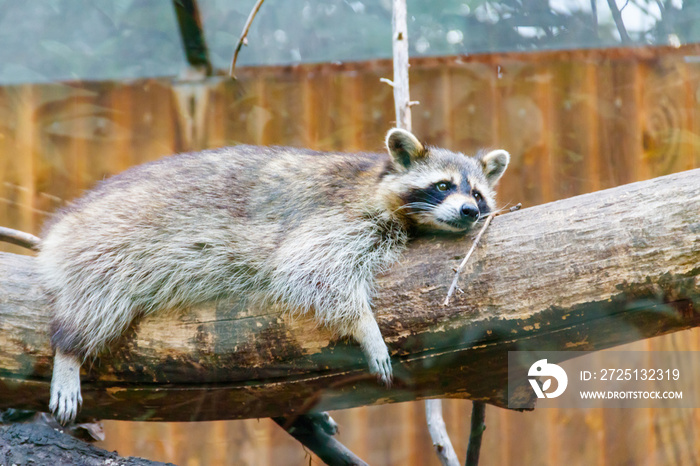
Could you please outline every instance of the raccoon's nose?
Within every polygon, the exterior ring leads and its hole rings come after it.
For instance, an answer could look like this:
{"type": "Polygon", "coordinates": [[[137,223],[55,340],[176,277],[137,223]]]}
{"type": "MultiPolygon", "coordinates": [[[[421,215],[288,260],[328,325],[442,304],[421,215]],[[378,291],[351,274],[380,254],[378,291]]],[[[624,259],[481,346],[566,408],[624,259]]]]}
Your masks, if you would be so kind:
{"type": "Polygon", "coordinates": [[[479,209],[472,204],[466,203],[462,205],[460,213],[463,219],[468,219],[474,222],[479,216],[479,209]]]}

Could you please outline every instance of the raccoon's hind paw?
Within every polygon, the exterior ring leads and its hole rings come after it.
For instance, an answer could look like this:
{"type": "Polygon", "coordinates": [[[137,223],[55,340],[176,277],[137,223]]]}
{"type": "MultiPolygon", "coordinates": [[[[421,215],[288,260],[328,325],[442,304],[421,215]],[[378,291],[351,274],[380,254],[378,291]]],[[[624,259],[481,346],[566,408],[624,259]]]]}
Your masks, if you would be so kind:
{"type": "Polygon", "coordinates": [[[393,376],[392,372],[391,361],[388,353],[382,357],[372,357],[368,358],[369,362],[369,368],[371,373],[376,375],[378,380],[382,382],[387,388],[391,387],[393,376]]]}
{"type": "Polygon", "coordinates": [[[63,425],[74,420],[83,401],[81,394],[80,377],[80,363],[78,359],[72,356],[57,351],[54,361],[53,375],[51,385],[51,394],[49,407],[57,421],[63,425]]]}
{"type": "Polygon", "coordinates": [[[65,425],[68,423],[73,421],[77,415],[79,408],[82,404],[82,399],[79,386],[78,385],[77,392],[66,388],[56,388],[51,390],[51,398],[49,407],[55,418],[61,425],[65,425]]]}

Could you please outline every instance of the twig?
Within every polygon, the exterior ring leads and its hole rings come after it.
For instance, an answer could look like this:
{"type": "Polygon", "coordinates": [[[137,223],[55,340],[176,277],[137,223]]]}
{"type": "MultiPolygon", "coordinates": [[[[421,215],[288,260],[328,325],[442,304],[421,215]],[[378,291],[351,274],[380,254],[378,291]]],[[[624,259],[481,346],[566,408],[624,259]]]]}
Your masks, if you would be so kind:
{"type": "Polygon", "coordinates": [[[235,79],[234,72],[237,60],[238,55],[243,45],[247,45],[247,36],[251,25],[264,0],[258,0],[250,13],[244,26],[243,30],[236,47],[232,61],[229,73],[231,77],[235,79]]]}
{"type": "Polygon", "coordinates": [[[392,42],[393,58],[393,82],[396,118],[396,126],[411,131],[411,115],[409,91],[409,77],[408,73],[409,61],[407,27],[407,19],[406,0],[394,0],[392,12],[392,30],[393,38],[392,42]]]}
{"type": "Polygon", "coordinates": [[[349,465],[367,466],[367,463],[362,460],[341,443],[329,434],[327,419],[313,414],[299,415],[294,418],[280,417],[271,418],[298,441],[315,453],[321,460],[330,465],[349,465]]]}
{"type": "Polygon", "coordinates": [[[597,4],[597,0],[590,0],[591,13],[592,27],[593,33],[594,31],[595,38],[599,38],[598,15],[597,4]]]}
{"type": "Polygon", "coordinates": [[[442,414],[442,403],[440,399],[433,399],[425,401],[427,426],[432,440],[433,446],[442,466],[457,466],[460,464],[458,458],[447,433],[445,424],[442,414]]]}
{"type": "Polygon", "coordinates": [[[465,466],[477,466],[479,461],[480,450],[483,433],[486,429],[485,422],[485,403],[482,401],[474,401],[473,403],[471,421],[471,427],[466,459],[465,466]]]}
{"type": "Polygon", "coordinates": [[[629,36],[621,16],[621,10],[617,9],[616,0],[607,0],[608,5],[621,38],[622,44],[628,44],[632,42],[629,36]]]}
{"type": "Polygon", "coordinates": [[[11,243],[23,247],[36,251],[38,251],[41,242],[40,238],[37,237],[28,233],[4,227],[0,227],[0,241],[11,243]]]}
{"type": "MultiPolygon", "coordinates": [[[[476,236],[470,249],[458,267],[455,271],[455,275],[444,302],[443,301],[443,306],[449,305],[450,299],[457,288],[459,277],[469,259],[475,250],[481,238],[494,217],[499,215],[504,212],[499,211],[495,211],[489,214],[482,228],[476,236]]],[[[520,203],[512,207],[506,212],[513,212],[520,209],[522,205],[520,203]]]]}

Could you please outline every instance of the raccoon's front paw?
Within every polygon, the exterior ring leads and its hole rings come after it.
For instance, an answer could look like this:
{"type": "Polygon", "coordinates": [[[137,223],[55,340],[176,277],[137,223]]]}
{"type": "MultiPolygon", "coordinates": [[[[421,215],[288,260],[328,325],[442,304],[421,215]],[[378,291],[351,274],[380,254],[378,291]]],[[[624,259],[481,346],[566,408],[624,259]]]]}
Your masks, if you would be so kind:
{"type": "Polygon", "coordinates": [[[391,362],[387,346],[384,341],[376,321],[369,312],[359,319],[356,325],[353,335],[360,344],[367,360],[369,367],[370,373],[377,375],[378,380],[384,383],[387,387],[391,387],[392,377],[392,371],[391,362]]]}
{"type": "Polygon", "coordinates": [[[368,355],[368,360],[370,373],[377,375],[377,379],[384,383],[388,388],[391,386],[393,377],[390,357],[388,352],[385,347],[385,354],[376,356],[374,355],[368,355]]]}

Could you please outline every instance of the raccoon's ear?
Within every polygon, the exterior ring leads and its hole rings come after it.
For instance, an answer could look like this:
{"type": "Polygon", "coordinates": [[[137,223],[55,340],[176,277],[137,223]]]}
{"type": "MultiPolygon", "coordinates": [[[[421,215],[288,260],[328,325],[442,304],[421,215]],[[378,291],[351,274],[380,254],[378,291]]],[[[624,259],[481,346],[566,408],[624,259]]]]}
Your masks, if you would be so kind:
{"type": "Polygon", "coordinates": [[[389,153],[397,166],[405,169],[417,160],[425,157],[426,152],[423,146],[411,132],[398,128],[394,128],[387,133],[386,141],[386,145],[389,153]]]}
{"type": "Polygon", "coordinates": [[[504,150],[494,150],[480,156],[483,171],[490,186],[494,186],[499,180],[509,164],[510,156],[508,152],[504,150]]]}

